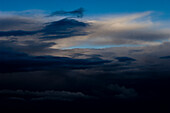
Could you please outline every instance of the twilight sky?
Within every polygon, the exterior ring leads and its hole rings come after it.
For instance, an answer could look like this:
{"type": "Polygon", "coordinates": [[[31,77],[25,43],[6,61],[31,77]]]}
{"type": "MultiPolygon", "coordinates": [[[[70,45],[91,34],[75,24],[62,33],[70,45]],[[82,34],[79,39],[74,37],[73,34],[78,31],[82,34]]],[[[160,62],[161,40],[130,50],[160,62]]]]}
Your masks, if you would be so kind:
{"type": "Polygon", "coordinates": [[[144,0],[140,1],[132,0],[70,0],[31,0],[27,1],[21,0],[0,0],[0,111],[10,112],[33,113],[51,113],[55,112],[64,113],[100,113],[166,113],[170,112],[169,106],[170,96],[169,86],[170,88],[170,28],[170,9],[168,0],[144,0]]]}

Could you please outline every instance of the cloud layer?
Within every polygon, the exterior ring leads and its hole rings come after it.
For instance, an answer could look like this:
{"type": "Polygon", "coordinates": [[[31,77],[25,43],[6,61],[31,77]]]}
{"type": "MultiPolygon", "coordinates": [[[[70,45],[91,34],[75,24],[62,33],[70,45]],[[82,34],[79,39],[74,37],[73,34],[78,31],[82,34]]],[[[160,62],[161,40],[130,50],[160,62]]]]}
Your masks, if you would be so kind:
{"type": "Polygon", "coordinates": [[[169,30],[167,27],[163,28],[164,23],[156,22],[152,21],[151,16],[152,12],[143,12],[145,13],[128,14],[124,15],[112,16],[99,16],[98,19],[93,19],[85,18],[81,21],[69,18],[65,18],[60,20],[53,20],[57,18],[51,19],[47,17],[43,17],[43,19],[39,19],[35,17],[21,16],[17,15],[14,17],[4,16],[0,18],[0,24],[2,24],[0,31],[0,35],[1,39],[12,38],[16,38],[19,40],[41,40],[54,42],[58,43],[53,47],[57,49],[67,48],[80,47],[80,45],[85,48],[89,46],[93,48],[100,47],[108,47],[128,45],[131,46],[137,46],[152,45],[159,44],[168,40],[169,40],[169,30]],[[21,36],[26,36],[30,38],[23,37],[21,36]]]}
{"type": "Polygon", "coordinates": [[[169,28],[164,26],[164,22],[156,22],[151,19],[153,12],[149,12],[129,14],[115,15],[110,16],[102,15],[96,18],[88,17],[81,19],[69,18],[66,14],[71,15],[82,16],[83,10],[78,9],[74,11],[68,12],[63,11],[54,13],[50,16],[46,16],[47,14],[40,12],[39,13],[30,11],[17,12],[5,14],[1,12],[0,15],[0,102],[1,110],[6,110],[6,112],[13,112],[19,109],[23,112],[33,112],[33,110],[40,112],[58,112],[62,113],[73,112],[83,112],[87,113],[96,112],[108,112],[122,113],[126,112],[135,113],[146,112],[146,109],[149,113],[166,110],[169,110],[169,104],[165,104],[170,101],[169,82],[170,69],[169,50],[170,46],[169,37],[169,28]]]}

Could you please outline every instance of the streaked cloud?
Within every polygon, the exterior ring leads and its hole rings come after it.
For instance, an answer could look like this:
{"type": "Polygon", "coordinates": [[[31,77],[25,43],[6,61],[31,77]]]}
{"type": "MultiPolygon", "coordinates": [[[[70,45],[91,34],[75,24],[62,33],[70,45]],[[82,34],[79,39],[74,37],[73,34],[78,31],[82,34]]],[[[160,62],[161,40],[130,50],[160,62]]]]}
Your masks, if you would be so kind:
{"type": "Polygon", "coordinates": [[[72,11],[62,11],[64,10],[54,12],[52,13],[48,16],[46,17],[59,16],[65,16],[70,15],[74,16],[78,18],[82,18],[84,15],[84,8],[80,8],[72,11]]]}

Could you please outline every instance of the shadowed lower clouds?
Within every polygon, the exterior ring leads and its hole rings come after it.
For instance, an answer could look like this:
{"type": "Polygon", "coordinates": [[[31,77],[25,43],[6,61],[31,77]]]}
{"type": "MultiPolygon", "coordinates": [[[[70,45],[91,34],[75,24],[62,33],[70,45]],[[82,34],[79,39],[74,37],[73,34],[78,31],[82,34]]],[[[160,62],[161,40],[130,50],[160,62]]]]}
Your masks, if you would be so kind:
{"type": "Polygon", "coordinates": [[[45,56],[30,56],[26,54],[22,53],[20,53],[13,51],[7,51],[3,50],[1,51],[0,52],[0,60],[1,64],[0,68],[0,72],[4,73],[13,72],[28,71],[45,70],[57,70],[62,68],[71,69],[81,69],[90,68],[90,65],[93,66],[111,62],[112,61],[107,60],[103,60],[99,58],[83,59],[73,59],[65,57],[61,57],[45,56]]]}
{"type": "Polygon", "coordinates": [[[68,16],[73,15],[79,17],[83,16],[83,9],[71,11],[61,11],[50,14],[40,14],[30,15],[18,13],[17,14],[11,13],[7,15],[0,15],[0,102],[1,110],[8,112],[21,110],[21,112],[55,112],[66,113],[70,112],[89,113],[93,112],[120,113],[151,113],[169,111],[169,96],[170,76],[169,66],[170,68],[169,51],[170,46],[169,37],[169,27],[165,26],[165,22],[158,22],[151,19],[152,12],[116,15],[112,16],[101,15],[96,18],[90,16],[80,19],[74,19],[68,16]],[[39,15],[38,17],[34,15],[39,15]]]}

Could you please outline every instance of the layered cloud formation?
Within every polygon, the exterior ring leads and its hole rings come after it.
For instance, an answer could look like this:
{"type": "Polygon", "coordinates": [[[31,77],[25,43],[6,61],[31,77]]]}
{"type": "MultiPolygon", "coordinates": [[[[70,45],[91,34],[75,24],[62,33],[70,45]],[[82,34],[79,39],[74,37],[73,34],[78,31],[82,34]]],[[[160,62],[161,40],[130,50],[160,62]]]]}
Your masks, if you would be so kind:
{"type": "Polygon", "coordinates": [[[149,112],[162,110],[161,106],[168,110],[166,102],[170,101],[168,88],[170,87],[169,80],[170,55],[169,52],[170,45],[169,38],[170,34],[168,25],[164,22],[153,21],[154,16],[152,16],[153,12],[147,12],[130,14],[112,15],[102,15],[94,17],[91,16],[79,19],[73,17],[69,17],[66,15],[79,15],[83,16],[83,9],[79,9],[74,11],[69,11],[55,12],[51,14],[40,11],[6,12],[1,12],[0,15],[0,100],[0,104],[5,110],[9,107],[11,111],[22,108],[24,112],[27,110],[31,112],[32,109],[44,112],[50,111],[61,112],[68,112],[72,111],[77,112],[117,112],[119,113],[128,111],[131,112],[144,112],[147,108],[149,112]]]}
{"type": "Polygon", "coordinates": [[[42,40],[56,42],[57,44],[53,47],[59,49],[72,47],[76,47],[80,45],[86,47],[90,47],[94,48],[96,47],[119,46],[125,45],[134,46],[153,45],[162,43],[163,42],[169,40],[169,28],[163,28],[163,23],[154,22],[150,19],[152,12],[143,12],[145,13],[128,14],[124,15],[112,16],[105,17],[100,16],[96,19],[90,19],[86,18],[81,21],[73,19],[66,18],[59,20],[51,21],[55,18],[45,17],[39,20],[35,17],[28,17],[16,16],[12,18],[5,16],[1,17],[1,21],[0,24],[2,24],[0,33],[1,39],[6,37],[10,37],[20,36],[16,38],[19,40],[42,40]],[[25,38],[22,38],[22,36],[29,36],[29,39],[25,38]]]}

